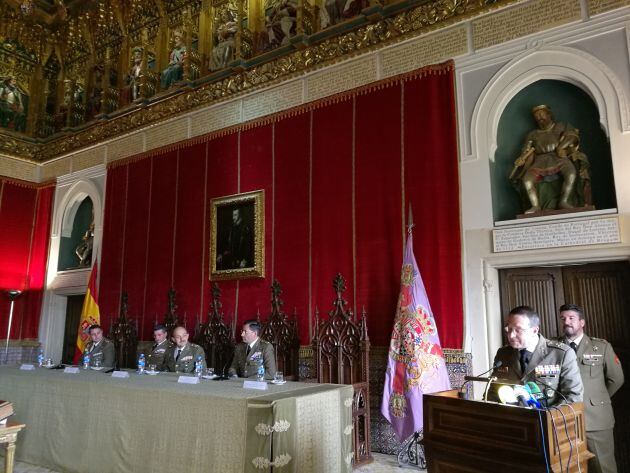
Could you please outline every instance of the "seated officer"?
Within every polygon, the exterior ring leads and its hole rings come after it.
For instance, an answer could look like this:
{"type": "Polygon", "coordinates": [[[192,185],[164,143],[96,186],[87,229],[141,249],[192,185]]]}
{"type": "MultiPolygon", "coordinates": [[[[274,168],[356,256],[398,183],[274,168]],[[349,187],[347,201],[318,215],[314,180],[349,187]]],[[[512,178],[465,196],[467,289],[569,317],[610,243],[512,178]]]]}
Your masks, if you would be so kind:
{"type": "Polygon", "coordinates": [[[231,376],[248,377],[254,376],[257,374],[259,362],[262,361],[265,369],[265,377],[271,380],[274,376],[276,371],[276,365],[274,349],[272,344],[259,338],[261,327],[257,320],[248,320],[243,325],[241,336],[243,342],[237,345],[232,363],[229,372],[231,376]]]}
{"type": "Polygon", "coordinates": [[[113,342],[105,338],[104,339],[102,328],[98,325],[94,324],[89,327],[88,332],[91,340],[87,345],[85,350],[90,355],[90,366],[95,366],[100,364],[101,367],[115,367],[115,350],[113,342]]]}
{"type": "Polygon", "coordinates": [[[173,331],[172,339],[175,345],[170,347],[164,354],[164,359],[161,370],[180,373],[192,373],[195,369],[195,361],[201,356],[202,367],[205,371],[206,365],[205,354],[203,348],[196,344],[188,342],[189,335],[187,331],[184,327],[178,326],[173,331]]]}
{"type": "Polygon", "coordinates": [[[583,401],[583,385],[576,360],[575,352],[568,346],[563,343],[546,339],[539,332],[540,319],[537,313],[529,306],[519,306],[510,311],[505,328],[507,335],[508,344],[497,351],[494,362],[501,361],[501,365],[495,369],[492,375],[498,377],[498,383],[523,385],[531,381],[537,384],[540,390],[545,396],[548,406],[556,405],[566,401],[570,403],[583,401]]]}
{"type": "Polygon", "coordinates": [[[147,358],[147,366],[155,365],[157,367],[164,365],[164,357],[167,350],[173,346],[173,343],[167,340],[167,328],[163,325],[159,324],[154,327],[154,334],[153,334],[155,343],[153,344],[152,349],[147,358]]]}

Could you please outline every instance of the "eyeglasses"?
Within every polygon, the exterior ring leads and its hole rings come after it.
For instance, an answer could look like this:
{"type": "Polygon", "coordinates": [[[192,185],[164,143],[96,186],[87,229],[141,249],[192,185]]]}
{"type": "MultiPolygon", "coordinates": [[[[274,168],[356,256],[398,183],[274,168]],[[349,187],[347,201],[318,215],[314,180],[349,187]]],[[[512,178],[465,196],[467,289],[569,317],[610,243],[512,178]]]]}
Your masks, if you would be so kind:
{"type": "Polygon", "coordinates": [[[526,333],[528,333],[526,332],[532,328],[528,328],[512,327],[506,326],[505,325],[504,330],[507,334],[515,333],[520,336],[526,333]]]}

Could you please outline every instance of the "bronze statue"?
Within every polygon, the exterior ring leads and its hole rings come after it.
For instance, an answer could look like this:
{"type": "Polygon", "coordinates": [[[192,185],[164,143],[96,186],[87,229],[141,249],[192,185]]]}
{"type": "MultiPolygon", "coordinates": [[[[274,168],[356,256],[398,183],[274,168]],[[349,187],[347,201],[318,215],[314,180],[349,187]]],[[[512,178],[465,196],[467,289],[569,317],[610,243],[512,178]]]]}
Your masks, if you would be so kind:
{"type": "Polygon", "coordinates": [[[79,258],[79,267],[87,267],[91,265],[92,254],[94,234],[94,223],[91,223],[88,229],[85,233],[82,239],[82,243],[78,245],[75,251],[76,256],[79,258]]]}
{"type": "Polygon", "coordinates": [[[579,150],[579,130],[568,124],[555,122],[550,108],[546,105],[539,105],[532,109],[533,116],[539,127],[528,134],[520,155],[516,160],[509,177],[510,182],[523,194],[524,200],[530,206],[524,213],[533,214],[545,209],[569,209],[591,205],[589,162],[586,155],[579,150]],[[556,181],[561,178],[563,183],[559,189],[556,181]]]}

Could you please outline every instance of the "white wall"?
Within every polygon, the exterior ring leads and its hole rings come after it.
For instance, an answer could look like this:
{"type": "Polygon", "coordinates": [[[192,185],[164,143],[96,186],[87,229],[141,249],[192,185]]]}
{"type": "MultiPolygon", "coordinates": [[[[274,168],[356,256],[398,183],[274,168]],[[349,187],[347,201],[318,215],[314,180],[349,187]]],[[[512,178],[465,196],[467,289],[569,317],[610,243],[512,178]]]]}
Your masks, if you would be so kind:
{"type": "MultiPolygon", "coordinates": [[[[473,371],[485,371],[491,364],[495,352],[502,342],[498,272],[501,268],[626,259],[630,259],[630,187],[627,183],[630,172],[630,117],[628,102],[630,94],[629,28],[630,8],[624,8],[589,20],[513,41],[456,59],[456,71],[460,160],[465,303],[465,350],[473,353],[473,371]],[[594,245],[497,253],[493,253],[492,234],[497,225],[493,221],[490,175],[490,162],[496,149],[496,132],[502,111],[512,97],[526,86],[540,79],[565,80],[585,90],[597,104],[602,124],[610,139],[616,187],[617,213],[611,216],[619,219],[621,243],[594,245]]],[[[558,216],[556,220],[579,219],[579,213],[566,216],[558,216]]],[[[513,223],[513,227],[533,225],[535,218],[522,223],[513,223]]]]}

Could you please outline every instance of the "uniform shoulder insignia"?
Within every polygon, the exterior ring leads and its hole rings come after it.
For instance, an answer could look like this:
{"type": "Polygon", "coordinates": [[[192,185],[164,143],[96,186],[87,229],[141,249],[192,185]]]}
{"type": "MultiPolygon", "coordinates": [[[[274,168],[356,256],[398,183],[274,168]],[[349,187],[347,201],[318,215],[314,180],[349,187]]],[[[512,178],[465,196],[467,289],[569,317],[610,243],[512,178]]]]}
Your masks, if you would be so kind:
{"type": "Polygon", "coordinates": [[[590,337],[591,341],[594,342],[605,343],[603,344],[609,343],[604,339],[594,337],[590,337]]]}
{"type": "Polygon", "coordinates": [[[562,342],[557,340],[547,340],[547,346],[550,347],[559,349],[565,351],[569,349],[570,349],[570,347],[562,342]]]}

